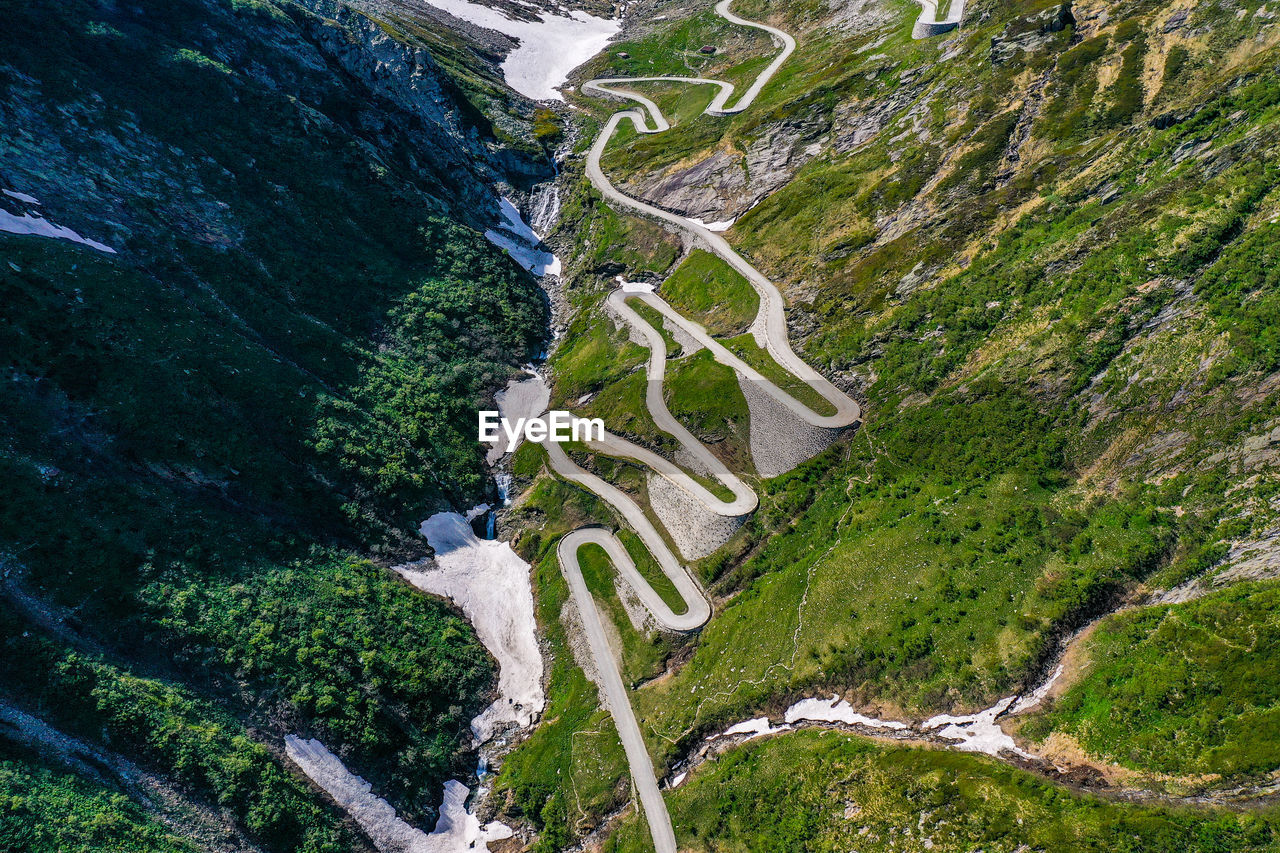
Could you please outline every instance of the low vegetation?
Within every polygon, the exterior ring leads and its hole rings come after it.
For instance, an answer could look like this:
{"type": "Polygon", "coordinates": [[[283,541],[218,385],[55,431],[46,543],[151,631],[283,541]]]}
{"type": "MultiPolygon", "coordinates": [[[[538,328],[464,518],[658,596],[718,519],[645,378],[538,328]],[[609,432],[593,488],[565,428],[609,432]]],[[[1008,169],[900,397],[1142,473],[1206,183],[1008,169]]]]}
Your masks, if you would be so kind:
{"type": "MultiPolygon", "coordinates": [[[[527,526],[515,542],[519,553],[533,564],[538,625],[551,653],[552,665],[546,709],[540,726],[505,758],[494,788],[498,797],[510,797],[511,813],[528,821],[542,832],[535,848],[540,853],[557,851],[598,823],[599,817],[620,807],[627,799],[627,768],[622,748],[608,713],[599,707],[598,690],[579,666],[566,626],[569,590],[560,570],[555,547],[560,536],[579,525],[607,520],[607,514],[594,495],[554,480],[541,479],[516,511],[527,526]]],[[[620,615],[610,600],[610,612],[617,625],[620,615]]]]}
{"type": "Polygon", "coordinates": [[[95,784],[67,770],[45,762],[31,752],[21,750],[0,740],[0,848],[28,853],[96,853],[105,849],[124,853],[194,853],[197,848],[174,834],[127,796],[102,784],[95,784]]]}
{"type": "Polygon", "coordinates": [[[262,744],[252,739],[244,726],[213,702],[167,680],[133,673],[110,662],[101,655],[68,650],[47,636],[36,632],[10,608],[0,608],[0,638],[5,654],[0,659],[0,673],[7,688],[23,696],[33,709],[55,726],[91,741],[100,739],[150,770],[170,778],[192,794],[227,811],[251,837],[270,850],[315,853],[337,853],[353,843],[335,808],[316,801],[310,789],[262,744]]]}
{"type": "MultiPolygon", "coordinates": [[[[430,826],[443,782],[461,771],[457,751],[469,742],[468,719],[490,695],[495,666],[458,613],[413,591],[382,565],[426,553],[416,525],[436,509],[468,507],[493,493],[475,437],[475,409],[544,345],[550,311],[536,281],[481,236],[500,168],[531,178],[552,171],[527,121],[513,114],[496,128],[478,111],[498,92],[495,73],[473,68],[457,79],[425,53],[410,54],[420,82],[438,84],[431,115],[394,81],[363,74],[362,39],[381,35],[369,21],[342,6],[324,21],[297,4],[257,0],[150,0],[125,6],[70,0],[7,5],[0,40],[0,110],[6,117],[5,189],[40,198],[28,209],[113,247],[113,255],[63,240],[0,233],[0,343],[6,379],[0,392],[0,474],[6,483],[0,526],[5,599],[31,603],[5,615],[4,689],[15,704],[128,756],[232,817],[268,850],[347,850],[362,843],[279,757],[285,733],[318,736],[407,815],[430,826]],[[44,612],[67,631],[42,632],[44,612]]],[[[435,40],[436,58],[464,67],[466,49],[435,40]]]]}
{"type": "MultiPolygon", "coordinates": [[[[785,290],[792,333],[806,359],[866,402],[864,426],[792,473],[761,484],[761,510],[729,544],[694,567],[719,604],[711,623],[668,658],[670,674],[636,688],[633,700],[660,772],[724,724],[782,709],[797,697],[836,692],[866,711],[907,718],[979,708],[1039,681],[1062,638],[1116,606],[1143,584],[1160,589],[1219,568],[1231,542],[1264,535],[1276,525],[1274,455],[1262,437],[1275,427],[1277,351],[1272,248],[1277,242],[1277,43],[1258,2],[1237,10],[1197,6],[1181,25],[1167,8],[1140,2],[1056,31],[1043,25],[1058,4],[987,4],[956,35],[913,43],[907,33],[917,7],[897,3],[837,30],[814,27],[827,13],[804,1],[779,9],[741,1],[734,12],[772,21],[799,35],[800,48],[747,113],[685,119],[661,137],[619,132],[603,164],[619,184],[694,165],[714,152],[742,156],[782,129],[796,141],[773,144],[771,164],[816,146],[818,155],[797,159],[790,182],[739,217],[728,239],[785,290]],[[1006,56],[993,49],[992,37],[1024,44],[1006,56]]],[[[1266,850],[1277,844],[1274,814],[1169,810],[1088,799],[983,758],[867,745],[836,734],[798,733],[728,753],[670,796],[680,843],[693,849],[826,850],[913,848],[923,831],[937,849],[1266,850]]],[[[1128,613],[1102,623],[1090,647],[1097,668],[1022,734],[1073,738],[1089,755],[1149,773],[1191,776],[1207,787],[1261,778],[1276,769],[1268,587],[1240,587],[1188,605],[1128,613]]],[[[787,381],[743,333],[756,302],[718,261],[695,250],[662,284],[659,292],[773,378],[787,381]]],[[[700,369],[691,399],[668,387],[671,411],[715,440],[737,416],[723,380],[684,356],[668,370],[700,369]]],[[[645,849],[644,823],[630,818],[611,849],[645,849]]],[[[595,295],[603,282],[584,269],[570,289],[595,295]]],[[[639,648],[642,638],[616,617],[622,648],[639,648]]],[[[644,57],[667,37],[661,30],[629,52],[644,57]]],[[[655,86],[664,105],[688,107],[672,90],[655,86]]],[[[607,108],[583,98],[595,122],[607,108]]]]}
{"type": "Polygon", "coordinates": [[[157,640],[178,666],[217,673],[242,692],[242,701],[263,716],[289,720],[294,727],[327,743],[344,744],[350,752],[352,769],[374,783],[380,794],[401,803],[408,818],[422,819],[422,809],[414,803],[434,803],[443,780],[464,771],[457,754],[496,674],[496,667],[461,616],[367,561],[320,552],[286,566],[246,566],[238,574],[213,580],[172,566],[160,573],[140,592],[157,640]]]}
{"type": "Polygon", "coordinates": [[[1274,731],[1280,716],[1280,689],[1273,675],[1280,652],[1280,589],[1273,583],[1239,585],[1184,604],[1149,607],[1107,618],[1096,628],[1087,641],[1082,681],[1071,686],[1048,713],[1024,727],[1023,733],[1032,738],[1059,731],[1073,737],[1089,754],[1136,770],[1211,778],[1268,777],[1280,764],[1280,743],[1259,733],[1274,731]]]}
{"type": "MultiPolygon", "coordinates": [[[[885,746],[838,732],[802,731],[743,746],[699,768],[668,799],[680,848],[693,851],[748,850],[758,853],[924,850],[961,853],[977,850],[1004,853],[1030,849],[1136,853],[1183,850],[1193,853],[1264,853],[1280,842],[1280,827],[1274,813],[1232,812],[1117,803],[1071,792],[1030,774],[987,758],[938,750],[885,746]]],[[[632,816],[604,848],[612,853],[650,850],[646,827],[632,816]]]]}
{"type": "Polygon", "coordinates": [[[685,259],[662,283],[661,296],[684,316],[702,324],[712,335],[732,337],[745,333],[758,312],[758,297],[746,279],[714,255],[702,250],[694,250],[685,259]]]}

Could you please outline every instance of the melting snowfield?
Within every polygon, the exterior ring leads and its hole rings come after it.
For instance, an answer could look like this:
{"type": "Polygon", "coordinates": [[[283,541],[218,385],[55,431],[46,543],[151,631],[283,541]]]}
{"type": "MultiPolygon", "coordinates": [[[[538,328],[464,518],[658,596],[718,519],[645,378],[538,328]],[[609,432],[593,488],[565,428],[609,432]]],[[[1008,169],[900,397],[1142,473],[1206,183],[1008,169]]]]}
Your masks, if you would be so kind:
{"type": "Polygon", "coordinates": [[[947,742],[949,747],[962,751],[979,752],[998,757],[1005,751],[1024,758],[1036,757],[1022,749],[999,725],[998,720],[1005,715],[1023,712],[1040,704],[1062,672],[1063,668],[1060,664],[1047,680],[1031,693],[1004,698],[989,708],[971,715],[937,715],[914,727],[907,723],[870,717],[856,712],[850,704],[834,695],[829,699],[810,698],[798,701],[786,709],[783,726],[774,727],[766,716],[741,722],[708,739],[747,734],[749,739],[762,735],[790,730],[797,722],[838,723],[910,733],[927,734],[947,742]]]}
{"type": "Polygon", "coordinates": [[[439,819],[433,832],[428,834],[402,820],[388,802],[372,793],[370,783],[352,773],[317,739],[304,740],[292,734],[285,738],[286,754],[308,777],[332,796],[336,802],[352,816],[382,853],[462,853],[469,850],[488,851],[487,842],[509,838],[514,834],[509,827],[499,822],[481,825],[475,816],[467,812],[465,805],[470,789],[453,779],[446,783],[439,819]]]}
{"type": "Polygon", "coordinates": [[[868,727],[898,730],[906,729],[908,725],[897,721],[887,721],[865,716],[854,711],[849,703],[833,695],[829,701],[814,698],[802,700],[789,707],[785,713],[785,722],[791,724],[800,721],[827,722],[837,722],[868,727]]]}
{"type": "Polygon", "coordinates": [[[505,250],[524,268],[539,277],[546,275],[561,275],[561,262],[554,254],[538,248],[541,238],[523,219],[515,205],[503,196],[500,200],[500,208],[504,221],[495,228],[486,230],[484,235],[491,243],[505,250]]]}
{"type": "Polygon", "coordinates": [[[621,20],[597,18],[578,10],[571,11],[565,16],[540,11],[537,22],[509,19],[499,11],[467,0],[426,0],[429,4],[467,22],[502,33],[518,40],[518,45],[507,57],[501,67],[507,82],[513,89],[535,100],[564,100],[556,88],[564,83],[571,71],[603,50],[621,27],[621,20]]]}
{"type": "Polygon", "coordinates": [[[437,513],[422,523],[420,530],[436,553],[434,568],[423,570],[415,564],[398,566],[395,570],[423,591],[451,598],[475,627],[480,640],[499,662],[499,698],[471,722],[472,731],[479,742],[487,741],[503,725],[513,723],[522,727],[530,725],[545,703],[541,682],[543,664],[535,633],[534,607],[529,576],[530,568],[505,541],[479,539],[464,516],[451,512],[437,513]]]}
{"type": "Polygon", "coordinates": [[[691,217],[685,217],[689,222],[707,229],[708,231],[717,232],[727,231],[736,222],[736,217],[724,220],[709,223],[697,218],[691,217]]]}
{"type": "MultiPolygon", "coordinates": [[[[423,570],[415,564],[395,567],[408,581],[427,592],[448,597],[458,605],[475,627],[479,638],[500,664],[499,698],[471,722],[472,731],[479,742],[487,741],[505,724],[528,726],[545,705],[541,684],[543,665],[537,642],[528,564],[521,560],[506,542],[481,540],[473,533],[468,517],[450,512],[436,514],[421,524],[421,531],[436,552],[434,568],[423,570]]],[[[488,843],[512,837],[513,831],[500,821],[482,825],[465,806],[470,789],[453,779],[446,783],[439,819],[433,832],[428,834],[401,819],[390,804],[372,792],[371,784],[348,770],[321,742],[291,735],[286,738],[286,754],[307,776],[331,795],[363,828],[381,853],[460,853],[489,850],[488,843]]]]}
{"type": "MultiPolygon", "coordinates": [[[[540,416],[547,411],[550,398],[550,390],[540,375],[530,369],[528,378],[510,381],[505,389],[495,394],[495,402],[502,417],[512,423],[522,418],[527,419],[540,416]]],[[[505,455],[505,437],[501,437],[490,448],[485,458],[489,465],[493,465],[505,455]]]]}
{"type": "Polygon", "coordinates": [[[711,738],[747,735],[744,740],[749,740],[765,735],[788,731],[792,728],[789,724],[778,727],[773,727],[767,717],[761,717],[739,723],[728,728],[722,733],[711,738]]]}
{"type": "Polygon", "coordinates": [[[941,714],[926,721],[920,726],[924,731],[935,730],[936,736],[952,742],[950,746],[961,751],[979,752],[997,756],[1004,750],[1026,758],[1034,757],[1018,747],[1012,738],[1001,729],[996,720],[1007,712],[1018,699],[1016,695],[1001,700],[991,707],[976,714],[959,716],[941,714]]]}

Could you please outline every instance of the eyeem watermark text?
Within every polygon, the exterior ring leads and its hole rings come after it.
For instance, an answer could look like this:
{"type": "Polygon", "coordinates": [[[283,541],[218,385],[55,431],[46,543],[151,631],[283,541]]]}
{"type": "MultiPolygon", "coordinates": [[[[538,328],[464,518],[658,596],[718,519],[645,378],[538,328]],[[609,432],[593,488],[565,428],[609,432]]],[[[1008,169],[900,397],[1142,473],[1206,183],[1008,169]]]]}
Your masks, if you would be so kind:
{"type": "Polygon", "coordinates": [[[531,442],[538,443],[547,440],[557,442],[603,440],[606,426],[601,418],[577,418],[566,411],[556,410],[548,412],[546,418],[518,418],[513,424],[497,411],[486,410],[479,412],[479,440],[484,443],[497,443],[502,435],[506,435],[507,443],[506,452],[513,452],[522,436],[531,442]]]}

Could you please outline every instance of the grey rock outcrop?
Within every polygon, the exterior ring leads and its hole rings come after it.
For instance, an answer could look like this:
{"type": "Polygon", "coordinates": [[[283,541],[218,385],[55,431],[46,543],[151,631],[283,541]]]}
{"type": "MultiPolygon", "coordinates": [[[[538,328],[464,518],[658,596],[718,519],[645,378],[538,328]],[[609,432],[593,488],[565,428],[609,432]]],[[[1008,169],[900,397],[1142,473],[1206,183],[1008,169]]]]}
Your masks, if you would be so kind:
{"type": "Polygon", "coordinates": [[[1076,22],[1072,10],[1071,3],[1063,3],[1017,19],[1009,23],[1001,35],[992,37],[990,57],[994,64],[1005,64],[1021,52],[1032,53],[1047,45],[1055,34],[1075,26],[1076,22]]]}
{"type": "Polygon", "coordinates": [[[851,152],[871,142],[887,127],[895,123],[900,127],[904,119],[911,121],[910,131],[921,141],[927,140],[929,100],[921,97],[923,85],[905,80],[891,93],[886,96],[842,103],[835,108],[833,126],[833,150],[839,154],[851,152]],[[895,117],[905,112],[901,119],[895,117]]]}
{"type": "MultiPolygon", "coordinates": [[[[375,20],[347,5],[328,0],[305,0],[315,17],[306,22],[306,35],[321,52],[370,89],[373,94],[387,100],[422,124],[406,123],[397,128],[414,139],[420,173],[457,185],[462,192],[460,209],[479,214],[475,223],[484,224],[498,218],[492,186],[501,180],[520,185],[552,177],[554,167],[499,144],[428,50],[393,39],[375,20]]],[[[492,119],[511,125],[511,118],[495,113],[492,119]]],[[[519,137],[519,129],[510,125],[505,130],[519,137]]],[[[365,131],[379,132],[375,125],[365,131]]]]}
{"type": "Polygon", "coordinates": [[[747,175],[741,157],[722,151],[718,151],[694,165],[669,172],[638,194],[645,199],[686,215],[713,220],[732,217],[741,209],[748,187],[747,175]]]}
{"type": "Polygon", "coordinates": [[[1189,10],[1184,9],[1180,9],[1173,12],[1162,27],[1162,32],[1167,34],[1184,26],[1189,14],[1189,10]]]}
{"type": "Polygon", "coordinates": [[[822,138],[828,128],[826,121],[812,120],[801,123],[793,122],[773,127],[749,145],[743,155],[719,150],[696,163],[645,176],[626,189],[645,200],[681,214],[711,221],[735,218],[788,182],[798,169],[818,154],[822,147],[822,138]]]}

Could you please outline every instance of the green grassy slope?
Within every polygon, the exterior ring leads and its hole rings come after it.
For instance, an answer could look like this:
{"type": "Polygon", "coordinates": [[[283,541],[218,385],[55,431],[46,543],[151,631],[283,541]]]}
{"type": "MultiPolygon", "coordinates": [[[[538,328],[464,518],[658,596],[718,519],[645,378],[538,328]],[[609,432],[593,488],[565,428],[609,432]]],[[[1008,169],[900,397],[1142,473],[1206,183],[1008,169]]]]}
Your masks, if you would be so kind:
{"type": "Polygon", "coordinates": [[[1268,778],[1280,764],[1280,745],[1270,736],[1280,715],[1280,691],[1272,670],[1277,657],[1280,611],[1275,583],[1240,585],[1182,605],[1146,608],[1108,618],[1088,638],[1083,678],[1066,692],[1049,712],[1022,730],[1029,738],[1058,731],[1073,736],[1090,753],[1133,769],[1183,775],[1212,774],[1227,779],[1268,778]]]}
{"type": "MultiPolygon", "coordinates": [[[[570,591],[560,571],[555,552],[557,538],[580,525],[607,521],[607,514],[595,496],[546,478],[538,480],[528,498],[516,510],[525,526],[514,546],[534,566],[539,628],[548,645],[552,660],[547,705],[541,724],[505,758],[494,786],[495,795],[507,803],[505,811],[538,829],[537,853],[553,853],[599,823],[599,817],[623,806],[627,799],[626,759],[609,714],[599,707],[597,689],[583,670],[572,648],[565,610],[570,591]]],[[[611,600],[608,606],[615,625],[621,626],[620,606],[611,600]]],[[[638,642],[631,648],[641,658],[648,657],[648,652],[638,642]]],[[[526,443],[527,453],[546,454],[541,449],[526,443]]]]}
{"type": "MultiPolygon", "coordinates": [[[[865,709],[919,718],[944,710],[975,709],[1036,682],[1064,636],[1125,600],[1220,568],[1230,545],[1264,541],[1277,524],[1276,390],[1274,245],[1279,201],[1280,34],[1260,4],[1193,7],[1183,21],[1162,4],[1098,2],[1074,7],[1075,23],[1054,31],[1046,23],[1059,4],[973,3],[958,34],[916,43],[908,38],[914,3],[847,11],[805,2],[767,6],[743,1],[734,11],[793,31],[801,46],[751,111],[725,118],[687,118],[661,137],[617,136],[604,161],[610,178],[640,186],[719,153],[745,156],[766,144],[792,144],[789,182],[744,214],[728,233],[730,241],[782,287],[801,355],[866,400],[862,431],[789,475],[762,485],[762,508],[733,542],[695,567],[719,599],[718,613],[662,677],[637,689],[633,700],[660,768],[724,724],[780,709],[799,695],[836,691],[865,709]]],[[[1193,746],[1175,772],[1204,773],[1215,755],[1242,757],[1245,775],[1274,771],[1272,732],[1266,726],[1212,726],[1212,709],[1267,720],[1277,663],[1265,636],[1268,615],[1239,596],[1204,605],[1250,635],[1248,663],[1175,636],[1163,611],[1122,622],[1133,630],[1097,652],[1109,667],[1043,724],[1079,736],[1088,758],[1156,770],[1159,738],[1193,746]],[[1121,672],[1137,671],[1176,641],[1215,684],[1247,669],[1258,685],[1228,709],[1198,691],[1172,663],[1156,674],[1186,704],[1154,718],[1121,672]],[[1120,730],[1104,736],[1090,723],[1111,708],[1122,714],[1120,730]]],[[[731,283],[685,273],[695,255],[659,289],[726,334],[743,306],[731,283]]],[[[1118,822],[1133,821],[1134,850],[1211,842],[1218,819],[1188,812],[1171,821],[1107,806],[1118,822]]],[[[737,824],[706,826],[706,849],[753,849],[779,811],[762,808],[737,824]]],[[[588,311],[605,282],[598,265],[575,268],[570,291],[588,311]]],[[[743,780],[734,777],[696,806],[707,822],[743,780]]],[[[778,786],[809,759],[778,747],[778,786]]],[[[1228,842],[1261,849],[1275,842],[1269,830],[1228,842]]],[[[1046,808],[1072,814],[1061,794],[1045,788],[1046,808]]],[[[666,36],[655,35],[632,55],[649,57],[666,36]]],[[[578,230],[577,238],[599,253],[598,231],[578,230]]],[[[614,107],[583,98],[595,121],[614,107]]],[[[1009,832],[1034,848],[1052,838],[1009,832]]],[[[1004,772],[978,762],[975,777],[1004,772]]],[[[775,797],[763,782],[759,803],[775,797]]]]}
{"type": "MultiPolygon", "coordinates": [[[[977,849],[998,853],[1026,850],[1149,853],[1172,850],[1250,852],[1275,851],[1280,835],[1274,815],[1119,804],[1071,792],[988,758],[929,750],[888,747],[842,733],[805,731],[744,746],[699,768],[669,798],[677,838],[683,851],[751,850],[755,853],[920,850],[966,853],[977,849]]],[[[645,830],[633,817],[604,848],[618,853],[651,849],[645,830]]]]}

